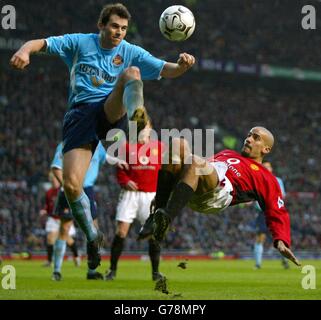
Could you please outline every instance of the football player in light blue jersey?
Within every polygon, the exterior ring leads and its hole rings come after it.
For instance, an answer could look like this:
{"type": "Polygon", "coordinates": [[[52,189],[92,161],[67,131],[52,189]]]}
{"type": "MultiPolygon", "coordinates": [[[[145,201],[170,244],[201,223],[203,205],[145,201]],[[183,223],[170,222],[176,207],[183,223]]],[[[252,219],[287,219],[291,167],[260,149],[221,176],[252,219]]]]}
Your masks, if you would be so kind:
{"type": "Polygon", "coordinates": [[[128,128],[128,121],[136,109],[143,106],[143,80],[180,77],[195,64],[195,59],[191,54],[181,53],[176,63],[167,62],[154,57],[148,51],[124,41],[131,16],[124,4],[108,4],[102,9],[98,21],[99,34],[72,34],[28,41],[11,57],[10,64],[17,69],[23,69],[30,63],[30,54],[42,51],[60,56],[69,67],[70,77],[69,108],[65,114],[63,126],[63,150],[64,156],[63,173],[64,189],[74,217],[85,234],[87,239],[88,265],[90,269],[95,269],[100,263],[100,248],[103,241],[102,233],[97,229],[87,217],[90,217],[89,200],[83,189],[83,181],[93,153],[99,141],[106,138],[106,133],[113,128],[121,129],[127,132],[128,128]]]}
{"type": "MultiPolygon", "coordinates": [[[[73,218],[70,212],[69,206],[64,193],[63,188],[58,195],[55,207],[55,213],[59,216],[61,221],[58,239],[55,242],[53,255],[54,259],[54,269],[52,279],[57,281],[61,280],[61,269],[66,248],[66,240],[68,239],[69,231],[73,223],[73,218]]],[[[100,166],[106,162],[106,151],[100,141],[92,158],[84,180],[84,191],[90,200],[91,212],[91,216],[87,218],[91,220],[97,229],[98,226],[96,204],[94,197],[94,191],[93,187],[98,176],[100,166]]],[[[56,149],[54,157],[51,165],[51,169],[54,175],[59,181],[62,186],[63,182],[62,175],[63,164],[62,143],[59,143],[56,149]]],[[[87,275],[87,279],[92,280],[96,280],[103,279],[103,275],[94,269],[88,269],[87,275]]]]}
{"type": "MultiPolygon", "coordinates": [[[[265,218],[264,214],[259,205],[256,201],[255,203],[255,207],[257,210],[257,214],[256,223],[257,231],[256,240],[254,246],[255,269],[261,269],[263,253],[264,249],[264,243],[266,239],[266,235],[268,234],[268,229],[266,225],[265,218]]],[[[284,197],[286,196],[285,187],[283,182],[281,178],[277,177],[276,177],[283,195],[284,197]]],[[[263,162],[263,166],[272,173],[273,172],[273,168],[271,163],[269,162],[263,162]]],[[[289,269],[289,265],[286,259],[282,256],[282,264],[285,269],[289,269]]]]}

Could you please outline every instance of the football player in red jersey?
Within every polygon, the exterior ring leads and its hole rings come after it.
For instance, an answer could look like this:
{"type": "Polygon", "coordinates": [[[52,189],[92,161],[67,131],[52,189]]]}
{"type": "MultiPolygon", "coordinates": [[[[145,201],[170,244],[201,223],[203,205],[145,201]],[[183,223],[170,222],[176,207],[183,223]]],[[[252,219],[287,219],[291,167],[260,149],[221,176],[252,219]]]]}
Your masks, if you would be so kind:
{"type": "MultiPolygon", "coordinates": [[[[45,207],[39,211],[41,217],[47,216],[47,219],[45,227],[46,232],[47,254],[47,262],[42,266],[46,267],[50,267],[51,266],[54,250],[54,245],[57,239],[59,234],[59,230],[61,226],[61,218],[56,212],[55,208],[61,184],[55,175],[52,170],[49,173],[49,179],[52,185],[50,189],[46,192],[45,199],[45,207]]],[[[78,250],[77,246],[73,237],[75,234],[75,228],[73,223],[69,228],[67,239],[67,244],[70,248],[72,252],[75,265],[78,266],[80,265],[80,258],[78,254],[78,250]]]]}
{"type": "Polygon", "coordinates": [[[169,164],[164,164],[159,172],[157,190],[155,201],[155,213],[151,214],[140,231],[139,238],[142,239],[152,237],[159,241],[163,240],[171,222],[186,205],[194,210],[203,213],[216,213],[230,206],[251,201],[257,201],[265,215],[267,225],[272,235],[274,245],[282,255],[297,265],[301,265],[290,249],[290,218],[284,204],[280,187],[275,177],[262,164],[263,158],[271,152],[274,142],[274,138],[271,132],[263,127],[254,127],[249,132],[244,142],[241,154],[231,150],[224,150],[206,160],[192,154],[186,141],[182,139],[175,139],[169,155],[171,159],[175,158],[175,163],[171,160],[169,164]]]}
{"type": "Polygon", "coordinates": [[[59,217],[54,214],[54,210],[55,202],[60,188],[60,184],[50,170],[49,179],[52,185],[50,189],[46,192],[45,197],[45,203],[44,207],[39,212],[41,217],[47,215],[47,219],[45,227],[46,232],[47,254],[47,262],[43,265],[47,267],[51,266],[53,253],[53,247],[55,242],[58,235],[58,231],[60,226],[60,222],[59,217]]]}
{"type": "MultiPolygon", "coordinates": [[[[150,208],[151,202],[155,196],[156,192],[158,172],[161,167],[161,159],[163,151],[163,145],[160,141],[150,139],[151,121],[144,108],[138,108],[135,112],[131,120],[137,122],[138,143],[126,143],[121,153],[126,154],[126,163],[117,164],[117,180],[122,189],[121,190],[117,207],[116,219],[117,223],[116,233],[112,243],[110,262],[110,268],[105,277],[106,280],[112,280],[116,277],[117,265],[118,261],[123,249],[126,236],[132,223],[136,218],[142,225],[150,214],[150,208]]],[[[160,251],[160,247],[157,241],[149,239],[149,252],[152,268],[152,278],[154,281],[162,279],[163,275],[159,271],[160,251]]]]}

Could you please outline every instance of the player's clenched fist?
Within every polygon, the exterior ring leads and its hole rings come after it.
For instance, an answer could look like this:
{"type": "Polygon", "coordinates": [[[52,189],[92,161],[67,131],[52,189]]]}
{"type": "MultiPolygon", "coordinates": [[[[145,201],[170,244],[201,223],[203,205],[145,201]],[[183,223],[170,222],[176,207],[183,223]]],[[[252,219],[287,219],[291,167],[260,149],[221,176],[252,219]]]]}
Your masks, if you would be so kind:
{"type": "Polygon", "coordinates": [[[31,40],[27,42],[14,54],[10,60],[10,65],[18,69],[24,69],[30,62],[30,55],[37,52],[44,51],[46,48],[46,43],[44,39],[37,39],[35,40],[31,40]]]}
{"type": "Polygon", "coordinates": [[[181,53],[177,62],[179,66],[187,69],[191,68],[194,64],[195,63],[195,59],[194,56],[191,55],[186,53],[181,53]]]}
{"type": "Polygon", "coordinates": [[[10,65],[18,69],[24,69],[30,62],[30,53],[22,49],[20,49],[14,54],[10,60],[10,65]]]}

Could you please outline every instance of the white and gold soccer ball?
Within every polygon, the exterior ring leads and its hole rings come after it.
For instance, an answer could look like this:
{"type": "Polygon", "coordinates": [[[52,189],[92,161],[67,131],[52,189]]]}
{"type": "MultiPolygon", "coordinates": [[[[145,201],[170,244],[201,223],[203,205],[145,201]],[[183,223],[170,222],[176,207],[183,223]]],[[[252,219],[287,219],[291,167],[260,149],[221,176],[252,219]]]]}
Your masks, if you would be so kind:
{"type": "Polygon", "coordinates": [[[195,29],[195,19],[193,13],[187,8],[181,5],[175,5],[167,8],[161,15],[159,21],[159,25],[161,33],[169,40],[174,41],[183,41],[189,38],[193,33],[195,29]]]}

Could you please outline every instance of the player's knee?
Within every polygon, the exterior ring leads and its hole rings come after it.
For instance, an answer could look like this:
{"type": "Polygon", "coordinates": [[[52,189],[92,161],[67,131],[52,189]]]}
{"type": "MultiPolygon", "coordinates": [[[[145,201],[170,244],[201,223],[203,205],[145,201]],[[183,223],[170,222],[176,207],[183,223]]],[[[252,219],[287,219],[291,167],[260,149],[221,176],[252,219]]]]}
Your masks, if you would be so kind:
{"type": "Polygon", "coordinates": [[[201,175],[205,174],[206,165],[206,161],[200,157],[199,156],[193,155],[192,154],[188,156],[187,159],[186,163],[184,165],[184,170],[190,174],[197,175],[201,175]]]}
{"type": "Polygon", "coordinates": [[[47,244],[50,245],[54,245],[56,239],[56,235],[48,234],[47,239],[47,244]]]}
{"type": "Polygon", "coordinates": [[[126,81],[133,80],[141,80],[141,76],[140,69],[137,67],[132,66],[126,69],[125,69],[121,77],[126,81]]]}
{"type": "Polygon", "coordinates": [[[116,234],[121,238],[124,239],[127,237],[127,231],[120,229],[119,229],[116,234]]]}
{"type": "Polygon", "coordinates": [[[189,170],[193,170],[200,167],[200,161],[198,157],[194,155],[190,154],[192,155],[190,155],[185,159],[187,160],[185,164],[185,168],[189,170]]]}
{"type": "Polygon", "coordinates": [[[202,168],[206,165],[206,161],[202,158],[196,155],[191,155],[191,162],[192,166],[198,168],[202,168]]]}
{"type": "Polygon", "coordinates": [[[69,200],[71,198],[73,199],[77,198],[80,194],[82,190],[82,186],[79,183],[77,178],[73,176],[66,176],[68,177],[64,177],[64,182],[63,184],[64,190],[69,200]]]}
{"type": "Polygon", "coordinates": [[[68,223],[63,225],[62,224],[60,232],[61,236],[68,237],[70,228],[72,226],[68,223]]]}
{"type": "Polygon", "coordinates": [[[122,222],[118,222],[118,223],[116,231],[117,236],[123,239],[125,239],[127,236],[128,231],[129,227],[128,228],[127,223],[122,222]]]}

